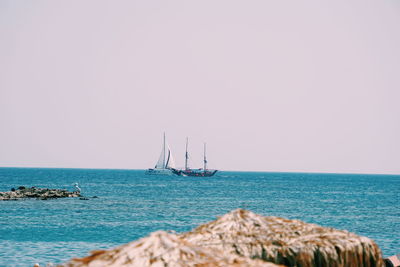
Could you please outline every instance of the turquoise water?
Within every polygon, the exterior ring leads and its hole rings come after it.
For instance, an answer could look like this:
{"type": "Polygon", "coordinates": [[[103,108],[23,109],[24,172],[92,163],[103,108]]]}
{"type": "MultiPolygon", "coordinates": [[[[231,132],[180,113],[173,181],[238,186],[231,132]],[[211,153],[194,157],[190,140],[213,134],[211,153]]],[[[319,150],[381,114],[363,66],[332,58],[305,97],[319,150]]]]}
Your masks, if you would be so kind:
{"type": "Polygon", "coordinates": [[[374,239],[381,248],[385,256],[397,254],[400,248],[400,176],[388,175],[308,174],[303,173],[218,172],[216,176],[208,178],[145,176],[143,170],[46,169],[16,168],[0,168],[0,191],[9,191],[11,187],[26,186],[73,189],[73,182],[79,182],[85,196],[99,196],[87,201],[76,199],[71,199],[4,201],[0,201],[0,266],[31,266],[37,262],[41,264],[63,262],[73,257],[85,256],[90,250],[109,248],[138,239],[156,230],[173,230],[179,232],[186,231],[239,207],[251,210],[259,214],[284,217],[351,231],[374,239]]]}

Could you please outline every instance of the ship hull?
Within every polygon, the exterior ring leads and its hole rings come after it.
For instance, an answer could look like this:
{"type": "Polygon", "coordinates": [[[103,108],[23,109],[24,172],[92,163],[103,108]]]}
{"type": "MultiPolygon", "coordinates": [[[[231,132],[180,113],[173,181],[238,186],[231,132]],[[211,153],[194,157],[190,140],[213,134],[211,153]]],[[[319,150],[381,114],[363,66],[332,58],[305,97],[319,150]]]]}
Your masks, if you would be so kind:
{"type": "Polygon", "coordinates": [[[216,170],[205,170],[205,171],[201,169],[197,170],[188,169],[186,170],[182,170],[172,169],[173,173],[180,176],[199,177],[210,177],[214,175],[218,171],[216,170]]]}

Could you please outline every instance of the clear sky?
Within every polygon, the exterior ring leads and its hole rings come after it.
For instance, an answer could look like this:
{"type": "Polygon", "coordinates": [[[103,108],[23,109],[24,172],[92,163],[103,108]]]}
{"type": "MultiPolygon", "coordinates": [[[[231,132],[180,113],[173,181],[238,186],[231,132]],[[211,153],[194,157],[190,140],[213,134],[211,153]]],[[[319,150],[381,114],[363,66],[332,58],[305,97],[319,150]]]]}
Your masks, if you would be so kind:
{"type": "Polygon", "coordinates": [[[0,166],[102,168],[142,169],[154,166],[160,153],[164,130],[178,164],[182,166],[186,135],[189,139],[194,168],[200,165],[203,141],[207,143],[210,167],[227,170],[381,173],[400,174],[400,0],[279,1],[204,0],[200,1],[28,1],[0,0],[0,166]]]}

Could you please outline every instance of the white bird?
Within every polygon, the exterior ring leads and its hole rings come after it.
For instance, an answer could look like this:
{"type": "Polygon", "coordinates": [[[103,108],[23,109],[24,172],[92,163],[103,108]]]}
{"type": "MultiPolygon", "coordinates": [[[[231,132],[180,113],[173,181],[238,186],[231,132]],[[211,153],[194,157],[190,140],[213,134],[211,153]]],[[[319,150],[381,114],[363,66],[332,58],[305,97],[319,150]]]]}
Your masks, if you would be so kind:
{"type": "Polygon", "coordinates": [[[80,193],[81,192],[81,188],[79,187],[78,183],[75,183],[74,186],[76,190],[76,192],[80,193]]]}

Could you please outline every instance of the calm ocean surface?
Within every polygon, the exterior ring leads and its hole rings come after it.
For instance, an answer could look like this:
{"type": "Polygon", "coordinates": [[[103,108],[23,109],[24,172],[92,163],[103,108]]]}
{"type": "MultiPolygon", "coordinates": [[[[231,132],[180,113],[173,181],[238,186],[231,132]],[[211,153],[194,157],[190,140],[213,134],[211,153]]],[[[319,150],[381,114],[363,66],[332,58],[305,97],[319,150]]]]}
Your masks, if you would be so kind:
{"type": "Polygon", "coordinates": [[[400,253],[400,176],[388,175],[313,174],[303,173],[219,172],[216,176],[209,178],[145,176],[143,170],[44,169],[26,168],[0,168],[0,191],[9,191],[11,187],[26,186],[73,189],[73,182],[79,182],[85,196],[99,196],[87,201],[75,199],[0,201],[0,266],[32,266],[37,262],[43,265],[50,262],[61,263],[73,257],[83,257],[91,250],[109,248],[132,241],[160,229],[181,232],[186,231],[239,207],[264,215],[278,216],[350,231],[374,239],[381,248],[385,257],[400,253]]]}

